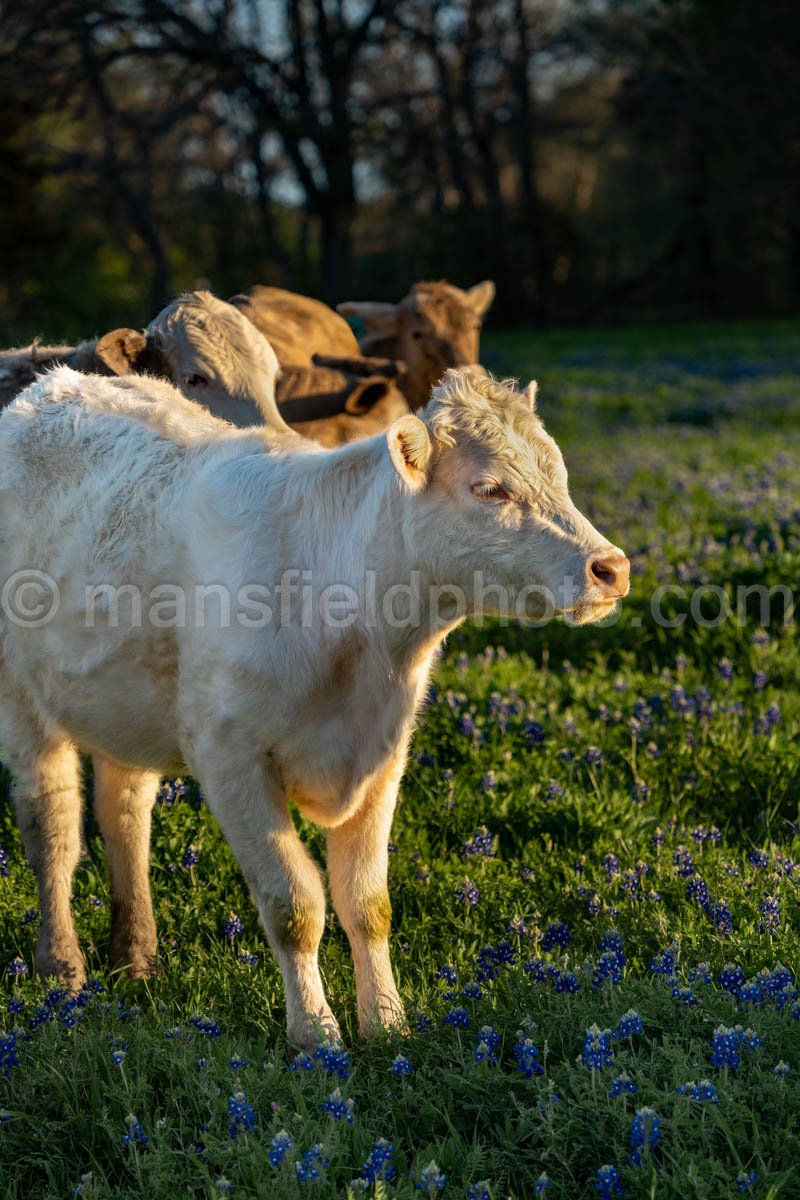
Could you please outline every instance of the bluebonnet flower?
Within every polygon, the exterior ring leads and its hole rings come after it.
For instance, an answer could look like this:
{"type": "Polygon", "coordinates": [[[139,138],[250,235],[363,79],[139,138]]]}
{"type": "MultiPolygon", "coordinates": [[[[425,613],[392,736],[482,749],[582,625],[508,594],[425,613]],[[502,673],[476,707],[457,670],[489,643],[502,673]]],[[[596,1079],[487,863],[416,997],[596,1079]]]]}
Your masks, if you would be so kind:
{"type": "Polygon", "coordinates": [[[704,879],[700,875],[696,875],[688,881],[687,888],[686,887],[687,899],[692,900],[703,908],[708,902],[709,896],[709,889],[704,879]]]}
{"type": "Polygon", "coordinates": [[[462,1007],[454,1006],[444,1018],[444,1023],[452,1026],[455,1028],[465,1028],[469,1026],[469,1016],[466,1010],[462,1007]]]}
{"type": "Polygon", "coordinates": [[[759,906],[759,910],[762,917],[759,928],[761,932],[774,933],[780,930],[782,909],[779,896],[767,894],[759,906]]]}
{"type": "Polygon", "coordinates": [[[497,1053],[500,1043],[500,1036],[491,1026],[483,1026],[478,1033],[476,1047],[474,1051],[474,1062],[479,1063],[485,1063],[489,1065],[497,1064],[497,1053]]]}
{"type": "Polygon", "coordinates": [[[350,1064],[349,1053],[338,1044],[327,1039],[318,1044],[313,1053],[313,1058],[324,1070],[332,1073],[342,1080],[348,1080],[350,1071],[350,1064]]]}
{"type": "Polygon", "coordinates": [[[534,1195],[541,1195],[545,1193],[551,1182],[549,1178],[545,1172],[542,1172],[534,1183],[534,1195]]]}
{"type": "Polygon", "coordinates": [[[638,1013],[632,1009],[628,1009],[620,1019],[613,1036],[620,1039],[625,1037],[629,1037],[635,1034],[639,1035],[644,1032],[644,1024],[642,1019],[638,1013]]]}
{"type": "Polygon", "coordinates": [[[790,1065],[783,1060],[780,1060],[773,1069],[773,1074],[780,1076],[784,1076],[790,1073],[790,1065]]]}
{"type": "Polygon", "coordinates": [[[25,1004],[25,1000],[20,996],[12,996],[9,1000],[7,1006],[7,1011],[11,1014],[18,1014],[23,1011],[25,1004]]]}
{"type": "Polygon", "coordinates": [[[242,965],[249,966],[254,966],[258,965],[259,960],[257,955],[252,953],[244,952],[237,955],[237,962],[242,965]]]}
{"type": "Polygon", "coordinates": [[[690,987],[673,986],[672,991],[672,997],[681,1004],[685,1006],[693,1006],[697,1004],[697,1000],[690,987]]]}
{"type": "Polygon", "coordinates": [[[737,997],[746,979],[745,973],[738,964],[730,963],[724,966],[717,976],[717,980],[722,988],[737,997]]]}
{"type": "Polygon", "coordinates": [[[462,715],[459,720],[459,729],[462,734],[467,737],[471,737],[480,740],[480,732],[476,729],[473,718],[469,713],[462,715]]]}
{"type": "MultiPolygon", "coordinates": [[[[637,780],[629,789],[629,796],[636,804],[643,804],[648,798],[650,794],[650,788],[643,780],[637,780]]],[[[650,747],[648,747],[648,752],[650,751],[650,747]]],[[[650,746],[654,745],[651,742],[650,746]]]]}
{"type": "Polygon", "coordinates": [[[607,984],[614,985],[622,981],[623,975],[622,965],[616,952],[610,949],[601,955],[594,967],[592,981],[593,989],[598,990],[607,984]]]}
{"type": "Polygon", "coordinates": [[[415,1028],[418,1033],[429,1033],[433,1028],[433,1020],[426,1014],[418,1014],[415,1020],[415,1028]]]}
{"type": "Polygon", "coordinates": [[[291,1138],[289,1134],[286,1130],[281,1130],[271,1139],[268,1157],[271,1164],[276,1167],[280,1166],[292,1144],[291,1138]]]}
{"type": "Polygon", "coordinates": [[[612,1065],[614,1060],[611,1042],[612,1035],[609,1029],[601,1030],[597,1024],[593,1024],[586,1032],[583,1049],[580,1060],[582,1065],[592,1070],[603,1070],[612,1065]]]}
{"type": "Polygon", "coordinates": [[[203,1034],[210,1037],[219,1037],[221,1033],[217,1020],[203,1015],[196,1015],[190,1018],[190,1024],[203,1034]]]}
{"type": "Polygon", "coordinates": [[[215,1180],[214,1185],[217,1191],[225,1195],[232,1189],[232,1182],[222,1175],[215,1180]]]}
{"type": "Polygon", "coordinates": [[[558,946],[564,948],[571,942],[571,934],[568,925],[561,921],[549,923],[542,938],[541,947],[543,951],[548,951],[558,946]]]}
{"type": "Polygon", "coordinates": [[[392,1073],[399,1076],[410,1076],[413,1072],[413,1068],[408,1058],[405,1056],[398,1054],[393,1060],[390,1068],[392,1073]]]}
{"type": "Polygon", "coordinates": [[[731,660],[726,657],[724,657],[718,661],[718,669],[720,676],[723,680],[729,681],[733,678],[734,672],[734,665],[731,660]]]}
{"type": "Polygon", "coordinates": [[[317,1143],[303,1154],[302,1162],[295,1162],[296,1175],[299,1182],[310,1182],[321,1178],[321,1171],[327,1171],[330,1162],[325,1158],[322,1143],[317,1143]]]}
{"type": "Polygon", "coordinates": [[[121,1065],[124,1063],[127,1056],[127,1051],[123,1048],[117,1048],[112,1051],[111,1056],[112,1062],[116,1065],[121,1065]]]}
{"type": "Polygon", "coordinates": [[[666,835],[660,827],[657,827],[650,839],[650,845],[655,848],[659,847],[665,843],[666,835]]]}
{"type": "Polygon", "coordinates": [[[610,852],[605,855],[603,862],[603,867],[609,879],[619,874],[620,868],[620,860],[616,854],[610,852]]]}
{"type": "Polygon", "coordinates": [[[526,1078],[530,1078],[534,1075],[542,1075],[544,1071],[539,1062],[539,1052],[532,1038],[525,1035],[522,1030],[517,1032],[517,1039],[513,1048],[513,1054],[517,1062],[517,1071],[526,1078]]]}
{"type": "Polygon", "coordinates": [[[659,954],[652,959],[650,969],[653,973],[664,977],[665,981],[672,982],[677,975],[678,947],[673,945],[659,952],[659,954]]]}
{"type": "Polygon", "coordinates": [[[613,1165],[608,1164],[601,1167],[597,1172],[595,1188],[598,1194],[598,1200],[612,1200],[612,1198],[623,1194],[624,1189],[619,1172],[613,1165]]]}
{"type": "Polygon", "coordinates": [[[182,864],[184,868],[191,869],[199,863],[200,855],[199,850],[192,844],[184,853],[182,857],[182,864]]]}
{"type": "Polygon", "coordinates": [[[718,1067],[729,1067],[736,1070],[739,1066],[741,1061],[741,1052],[746,1049],[752,1051],[764,1044],[762,1040],[751,1028],[744,1029],[740,1024],[734,1027],[719,1026],[713,1031],[712,1040],[711,1062],[718,1067]]]}
{"type": "Polygon", "coordinates": [[[39,916],[39,911],[33,907],[25,911],[20,921],[21,926],[25,927],[31,924],[37,920],[39,916]]]}
{"type": "Polygon", "coordinates": [[[11,977],[18,977],[28,973],[28,969],[27,965],[21,957],[17,956],[7,965],[6,974],[11,977]]]}
{"type": "Polygon", "coordinates": [[[462,845],[462,854],[465,856],[477,856],[485,858],[489,858],[494,857],[493,840],[493,836],[486,826],[480,826],[476,831],[472,839],[462,845]]]}
{"type": "Polygon", "coordinates": [[[765,672],[761,671],[757,671],[753,673],[752,684],[754,691],[763,691],[768,682],[768,678],[765,672]]]}
{"type": "Polygon", "coordinates": [[[751,1191],[754,1186],[758,1181],[758,1176],[756,1172],[741,1172],[736,1178],[737,1191],[741,1193],[747,1191],[751,1191]]]}
{"type": "Polygon", "coordinates": [[[660,1118],[652,1108],[645,1107],[636,1111],[631,1124],[629,1140],[633,1151],[630,1159],[637,1165],[641,1165],[642,1157],[657,1146],[660,1140],[660,1118]]]}
{"type": "Polygon", "coordinates": [[[464,882],[456,892],[457,898],[469,908],[473,908],[477,907],[480,897],[479,891],[472,881],[466,876],[464,882]]]}
{"type": "Polygon", "coordinates": [[[694,858],[685,846],[680,846],[673,852],[673,863],[679,876],[687,878],[694,874],[695,870],[694,858]]]}
{"type": "Polygon", "coordinates": [[[144,1145],[148,1144],[149,1140],[145,1134],[142,1126],[137,1117],[133,1114],[129,1114],[126,1119],[126,1123],[128,1130],[120,1139],[123,1144],[139,1144],[144,1145]]]}
{"type": "Polygon", "coordinates": [[[484,791],[492,791],[496,786],[496,776],[494,771],[490,770],[484,774],[481,780],[481,786],[484,791]]]}
{"type": "Polygon", "coordinates": [[[580,991],[580,984],[575,972],[571,971],[557,972],[555,976],[555,989],[558,994],[574,994],[580,991]]]}
{"type": "Polygon", "coordinates": [[[748,856],[748,860],[755,868],[760,869],[766,868],[770,863],[770,855],[764,849],[754,849],[748,856]]]}
{"type": "Polygon", "coordinates": [[[438,1192],[444,1189],[446,1181],[446,1174],[440,1170],[436,1162],[432,1160],[421,1172],[420,1179],[416,1186],[416,1190],[426,1193],[430,1197],[436,1196],[438,1192]]]}
{"type": "Polygon", "coordinates": [[[230,913],[223,926],[223,935],[231,942],[243,932],[244,927],[242,922],[236,914],[230,913]]]}
{"type": "Polygon", "coordinates": [[[719,1097],[715,1086],[710,1080],[700,1080],[699,1082],[691,1081],[677,1087],[676,1091],[680,1095],[684,1095],[693,1100],[698,1101],[706,1101],[713,1104],[719,1104],[719,1097]]]}
{"type": "Polygon", "coordinates": [[[186,784],[180,779],[173,780],[163,780],[157,796],[157,802],[168,807],[175,803],[187,794],[188,788],[186,784]]]}
{"type": "Polygon", "coordinates": [[[534,982],[544,982],[547,978],[547,965],[542,958],[536,958],[524,962],[522,966],[523,971],[529,975],[534,982]]]}
{"type": "Polygon", "coordinates": [[[532,745],[537,745],[542,743],[545,739],[546,734],[543,726],[538,721],[532,720],[526,724],[524,732],[527,742],[532,745]]]}
{"type": "Polygon", "coordinates": [[[618,1095],[627,1093],[635,1095],[638,1091],[638,1086],[633,1082],[628,1074],[621,1074],[612,1081],[608,1094],[611,1099],[616,1098],[618,1095]]]}
{"type": "Polygon", "coordinates": [[[257,1123],[256,1115],[243,1092],[238,1091],[229,1098],[227,1110],[229,1135],[232,1139],[236,1139],[240,1133],[247,1133],[254,1129],[257,1123]]]}
{"type": "Polygon", "coordinates": [[[712,982],[710,963],[702,962],[689,970],[688,975],[689,982],[695,985],[703,985],[710,986],[712,982]]]}
{"type": "Polygon", "coordinates": [[[462,991],[462,998],[466,1000],[472,1000],[476,1001],[481,999],[483,994],[480,986],[477,981],[468,981],[465,985],[462,991]]]}
{"type": "Polygon", "coordinates": [[[477,1181],[476,1183],[467,1185],[466,1194],[468,1200],[492,1200],[489,1181],[477,1181]]]}
{"type": "Polygon", "coordinates": [[[394,1150],[394,1144],[389,1142],[385,1139],[379,1139],[361,1169],[361,1178],[369,1183],[374,1183],[380,1181],[388,1181],[395,1177],[397,1171],[391,1161],[391,1157],[394,1150]]]}
{"type": "Polygon", "coordinates": [[[563,796],[563,789],[559,783],[554,779],[550,779],[545,788],[545,799],[548,801],[553,801],[563,796]]]}
{"type": "Polygon", "coordinates": [[[532,868],[525,865],[523,865],[520,871],[520,877],[523,882],[532,883],[536,881],[536,875],[532,868]]]}
{"type": "Polygon", "coordinates": [[[348,1124],[352,1125],[354,1119],[353,1114],[354,1102],[350,1099],[345,1100],[342,1096],[341,1090],[336,1088],[322,1105],[322,1111],[328,1113],[333,1119],[337,1120],[344,1119],[348,1124]]]}
{"type": "Polygon", "coordinates": [[[458,973],[455,968],[455,967],[449,964],[445,964],[440,967],[437,973],[438,977],[443,979],[449,983],[453,984],[458,981],[458,973]]]}
{"type": "Polygon", "coordinates": [[[249,1061],[237,1054],[232,1056],[229,1062],[230,1067],[234,1070],[241,1070],[245,1068],[249,1065],[249,1061]]]}
{"type": "Polygon", "coordinates": [[[0,1072],[7,1077],[9,1077],[13,1069],[19,1066],[19,1060],[17,1052],[17,1034],[13,1031],[7,1034],[0,1033],[0,1072]]]}
{"type": "Polygon", "coordinates": [[[8,858],[7,854],[1,846],[0,848],[0,878],[7,878],[9,874],[8,869],[8,858]]]}

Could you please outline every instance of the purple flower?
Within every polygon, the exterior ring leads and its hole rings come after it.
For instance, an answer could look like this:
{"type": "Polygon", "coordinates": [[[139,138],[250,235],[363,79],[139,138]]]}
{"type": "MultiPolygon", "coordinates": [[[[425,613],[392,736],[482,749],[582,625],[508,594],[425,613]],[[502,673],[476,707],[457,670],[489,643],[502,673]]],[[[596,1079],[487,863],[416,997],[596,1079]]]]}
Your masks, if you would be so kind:
{"type": "Polygon", "coordinates": [[[460,888],[456,890],[456,897],[468,908],[473,908],[477,907],[480,898],[480,894],[477,888],[469,878],[465,877],[464,882],[460,888]]]}
{"type": "Polygon", "coordinates": [[[360,1177],[368,1183],[375,1183],[381,1181],[388,1181],[394,1178],[397,1172],[391,1161],[391,1157],[394,1150],[394,1145],[385,1139],[379,1139],[367,1159],[361,1167],[360,1177]]]}
{"type": "MultiPolygon", "coordinates": [[[[285,1129],[277,1133],[271,1140],[270,1145],[270,1149],[268,1157],[271,1164],[276,1167],[280,1166],[292,1144],[291,1138],[289,1134],[285,1129]]],[[[232,1132],[231,1136],[236,1138],[237,1134],[232,1132]]],[[[254,1128],[255,1120],[253,1125],[245,1128],[254,1128]]]]}
{"type": "Polygon", "coordinates": [[[223,925],[223,935],[231,942],[243,932],[244,927],[242,922],[238,916],[231,912],[223,925]]]}
{"type": "Polygon", "coordinates": [[[354,1102],[349,1099],[345,1100],[342,1096],[340,1089],[336,1088],[322,1105],[322,1111],[328,1113],[333,1119],[337,1120],[344,1119],[348,1124],[352,1125],[354,1119],[353,1114],[354,1102]]]}
{"type": "Polygon", "coordinates": [[[568,925],[561,921],[549,923],[542,938],[541,946],[543,951],[547,951],[552,949],[557,946],[564,948],[571,942],[571,934],[568,925]]]}

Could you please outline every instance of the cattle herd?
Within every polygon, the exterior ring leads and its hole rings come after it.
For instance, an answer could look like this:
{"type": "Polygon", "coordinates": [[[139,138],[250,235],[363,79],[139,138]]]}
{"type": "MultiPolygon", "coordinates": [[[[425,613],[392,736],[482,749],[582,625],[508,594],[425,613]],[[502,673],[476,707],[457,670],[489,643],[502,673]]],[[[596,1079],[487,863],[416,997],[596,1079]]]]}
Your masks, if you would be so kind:
{"type": "Polygon", "coordinates": [[[165,308],[143,331],[119,329],[75,347],[34,345],[0,354],[0,749],[15,779],[14,800],[26,853],[38,877],[41,917],[35,963],[38,972],[78,989],[86,976],[70,908],[71,881],[81,848],[81,754],[93,762],[93,803],[107,851],[112,893],[111,958],[137,976],[156,969],[157,947],[148,876],[150,814],[162,773],[190,770],[237,857],[284,978],[289,1041],[304,1048],[339,1035],[316,960],[325,918],[324,880],[293,826],[290,806],[326,830],[330,898],[352,948],[361,1034],[405,1020],[389,957],[388,835],[414,721],[436,654],[449,631],[471,614],[539,615],[555,610],[575,625],[607,615],[628,590],[629,561],[572,504],[561,454],[536,413],[534,383],[524,391],[495,379],[479,365],[479,330],[494,293],[488,281],[465,292],[444,283],[418,284],[399,304],[340,304],[341,314],[362,319],[367,334],[359,344],[343,317],[313,300],[262,286],[223,302],[206,292],[189,293],[165,308]]]}

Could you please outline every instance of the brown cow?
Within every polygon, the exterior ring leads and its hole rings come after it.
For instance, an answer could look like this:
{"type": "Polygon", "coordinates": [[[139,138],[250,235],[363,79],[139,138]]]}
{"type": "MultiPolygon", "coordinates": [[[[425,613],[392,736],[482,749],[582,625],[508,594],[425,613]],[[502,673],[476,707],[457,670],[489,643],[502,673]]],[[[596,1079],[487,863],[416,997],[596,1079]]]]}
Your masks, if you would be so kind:
{"type": "Polygon", "coordinates": [[[230,298],[229,303],[240,309],[268,340],[273,347],[281,365],[311,365],[315,354],[353,358],[361,358],[361,352],[354,334],[345,320],[323,302],[278,288],[256,285],[246,293],[240,293],[230,298]]]}
{"type": "Polygon", "coordinates": [[[465,291],[445,282],[421,282],[414,285],[409,294],[396,304],[347,301],[336,306],[342,316],[362,318],[367,332],[360,342],[361,352],[366,355],[379,355],[406,363],[407,373],[400,385],[413,411],[427,404],[432,390],[448,368],[476,364],[479,360],[479,338],[482,321],[494,298],[495,288],[493,282],[486,280],[465,291]]]}

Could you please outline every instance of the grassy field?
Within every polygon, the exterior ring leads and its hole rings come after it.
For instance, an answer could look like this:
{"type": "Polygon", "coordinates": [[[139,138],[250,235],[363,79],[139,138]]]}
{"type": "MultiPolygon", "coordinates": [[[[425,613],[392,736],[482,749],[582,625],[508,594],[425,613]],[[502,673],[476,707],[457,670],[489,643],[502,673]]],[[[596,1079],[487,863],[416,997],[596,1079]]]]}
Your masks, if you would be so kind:
{"type": "MultiPolygon", "coordinates": [[[[600,529],[630,552],[633,590],[618,621],[607,628],[463,628],[449,643],[416,737],[394,827],[390,873],[395,964],[413,1026],[411,1037],[358,1046],[350,952],[333,917],[320,956],[331,1002],[343,1025],[346,1050],[295,1062],[284,1041],[281,983],[231,854],[193,788],[166,788],[155,816],[152,879],[161,940],[161,971],[150,983],[132,984],[107,970],[109,889],[97,827],[87,815],[87,855],[74,878],[75,912],[96,984],[75,1002],[45,988],[30,975],[38,901],[8,803],[0,806],[0,943],[4,973],[0,1047],[0,1191],[4,1197],[326,1197],[356,1195],[500,1198],[800,1196],[800,909],[798,640],[778,595],[766,613],[741,591],[754,583],[794,586],[800,574],[800,326],[772,324],[498,337],[488,342],[486,360],[499,373],[539,378],[541,412],[564,449],[575,499],[600,529]]],[[[321,857],[322,837],[307,826],[307,843],[321,857]]]]}

